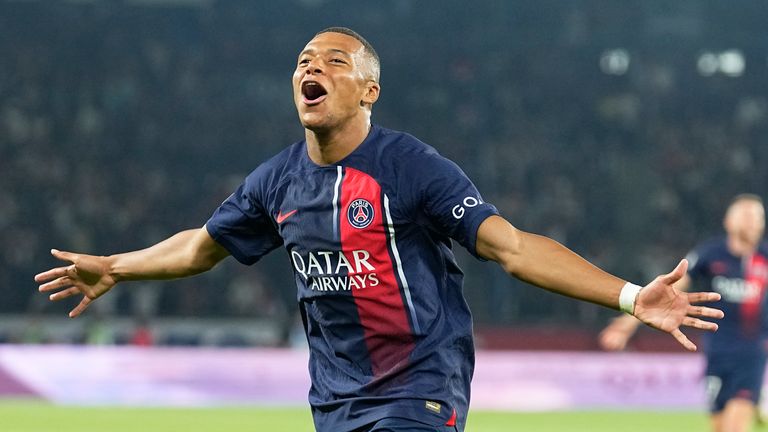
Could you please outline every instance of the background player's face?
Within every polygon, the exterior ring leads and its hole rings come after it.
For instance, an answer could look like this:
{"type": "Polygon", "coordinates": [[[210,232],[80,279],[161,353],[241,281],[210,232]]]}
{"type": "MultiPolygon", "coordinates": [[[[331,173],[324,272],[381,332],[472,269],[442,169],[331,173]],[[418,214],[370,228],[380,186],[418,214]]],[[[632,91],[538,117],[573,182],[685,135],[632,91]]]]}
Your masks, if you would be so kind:
{"type": "Polygon", "coordinates": [[[765,212],[762,204],[753,200],[740,200],[731,205],[727,212],[724,223],[726,231],[729,236],[735,236],[740,240],[755,245],[759,242],[763,235],[765,227],[765,212]]]}
{"type": "Polygon", "coordinates": [[[309,42],[299,56],[296,69],[292,79],[294,99],[301,122],[305,128],[315,131],[329,130],[342,124],[352,118],[359,117],[368,121],[370,113],[370,106],[378,96],[378,84],[370,79],[370,65],[362,44],[353,37],[342,34],[329,32],[318,35],[309,42]]]}

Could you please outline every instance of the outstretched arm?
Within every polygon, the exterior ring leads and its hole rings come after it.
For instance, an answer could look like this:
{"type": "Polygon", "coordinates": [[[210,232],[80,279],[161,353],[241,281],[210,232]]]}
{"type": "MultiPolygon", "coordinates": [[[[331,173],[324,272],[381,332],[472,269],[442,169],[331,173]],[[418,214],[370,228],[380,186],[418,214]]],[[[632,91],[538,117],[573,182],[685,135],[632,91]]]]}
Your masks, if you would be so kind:
{"type": "Polygon", "coordinates": [[[229,254],[226,250],[209,236],[206,227],[202,228],[183,231],[163,241],[143,250],[108,256],[97,256],[52,250],[52,256],[72,264],[47,270],[35,276],[35,281],[40,284],[39,288],[40,292],[54,292],[49,296],[50,300],[56,301],[83,293],[83,299],[68,315],[75,318],[86,309],[91,302],[108,291],[119,282],[125,280],[172,279],[194,275],[210,269],[229,254]]]}
{"type": "MultiPolygon", "coordinates": [[[[517,278],[553,292],[617,309],[619,308],[619,297],[625,281],[598,268],[552,239],[518,230],[500,216],[491,216],[479,226],[476,247],[477,253],[484,258],[498,262],[506,272],[517,278]]],[[[673,284],[685,275],[687,261],[683,260],[671,273],[660,276],[643,288],[635,299],[633,315],[647,325],[669,333],[688,350],[694,351],[697,347],[679,330],[682,325],[713,331],[717,329],[717,324],[701,320],[697,317],[722,318],[722,312],[716,309],[691,305],[691,303],[714,301],[720,299],[717,293],[683,293],[673,288],[673,284]]]]}

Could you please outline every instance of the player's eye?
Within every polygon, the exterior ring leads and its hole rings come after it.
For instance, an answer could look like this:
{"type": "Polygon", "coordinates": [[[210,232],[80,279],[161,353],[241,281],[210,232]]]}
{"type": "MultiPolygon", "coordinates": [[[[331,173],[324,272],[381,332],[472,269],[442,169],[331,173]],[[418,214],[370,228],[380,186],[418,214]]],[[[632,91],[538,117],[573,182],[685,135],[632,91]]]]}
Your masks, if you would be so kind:
{"type": "Polygon", "coordinates": [[[332,60],[331,58],[331,63],[343,64],[347,64],[347,62],[342,59],[338,58],[333,58],[332,60]]]}
{"type": "Polygon", "coordinates": [[[305,59],[300,59],[298,63],[300,65],[305,65],[309,63],[311,61],[307,58],[303,58],[305,59]]]}

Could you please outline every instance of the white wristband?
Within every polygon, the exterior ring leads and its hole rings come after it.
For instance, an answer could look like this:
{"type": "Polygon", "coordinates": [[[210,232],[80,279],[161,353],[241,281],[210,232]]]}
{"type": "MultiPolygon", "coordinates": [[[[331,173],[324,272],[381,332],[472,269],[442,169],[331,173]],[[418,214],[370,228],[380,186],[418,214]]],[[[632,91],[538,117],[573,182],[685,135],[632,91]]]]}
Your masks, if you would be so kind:
{"type": "Polygon", "coordinates": [[[622,288],[620,292],[619,299],[619,306],[620,310],[627,313],[632,315],[634,312],[636,299],[640,291],[643,287],[627,282],[622,288]]]}

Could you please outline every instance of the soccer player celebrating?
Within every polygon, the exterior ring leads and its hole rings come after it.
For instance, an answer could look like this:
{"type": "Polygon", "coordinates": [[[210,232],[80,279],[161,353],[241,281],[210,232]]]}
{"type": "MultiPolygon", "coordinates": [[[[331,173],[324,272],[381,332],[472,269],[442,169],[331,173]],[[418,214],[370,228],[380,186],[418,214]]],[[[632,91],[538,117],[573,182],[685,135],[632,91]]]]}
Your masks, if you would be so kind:
{"type": "MultiPolygon", "coordinates": [[[[689,255],[690,266],[687,274],[674,284],[675,288],[686,292],[690,286],[699,291],[720,293],[723,299],[714,305],[726,313],[718,332],[705,335],[706,371],[706,388],[708,392],[713,431],[718,432],[745,432],[751,428],[760,394],[766,362],[766,339],[768,335],[768,317],[764,310],[768,280],[768,245],[763,239],[765,224],[765,214],[761,197],[749,194],[743,194],[735,197],[725,213],[724,224],[726,235],[700,244],[689,255]]],[[[600,344],[607,350],[622,350],[641,322],[627,315],[615,319],[600,335],[600,344]]]]}
{"type": "Polygon", "coordinates": [[[82,294],[82,300],[69,314],[78,317],[92,302],[123,280],[182,278],[209,270],[229,254],[244,264],[252,264],[277,247],[284,245],[292,262],[300,310],[310,350],[309,368],[312,385],[308,396],[318,431],[413,431],[464,430],[474,363],[471,316],[462,294],[462,274],[451,251],[451,238],[480,258],[496,261],[511,275],[551,291],[631,313],[646,324],[669,333],[687,349],[695,350],[694,344],[679,330],[682,325],[711,330],[718,327],[700,317],[720,318],[722,311],[691,304],[718,300],[715,293],[682,293],[671,286],[685,274],[687,262],[683,260],[670,274],[660,276],[642,289],[600,270],[555,241],[518,230],[499,215],[495,207],[485,201],[459,167],[413,136],[370,124],[371,109],[379,96],[379,59],[373,47],[361,36],[347,28],[329,28],[318,33],[301,51],[292,80],[294,101],[306,136],[255,169],[229,198],[220,205],[202,228],[183,231],[147,249],[110,256],[96,256],[52,250],[54,256],[71,264],[36,275],[40,291],[51,292],[51,301],[82,294]]]}

